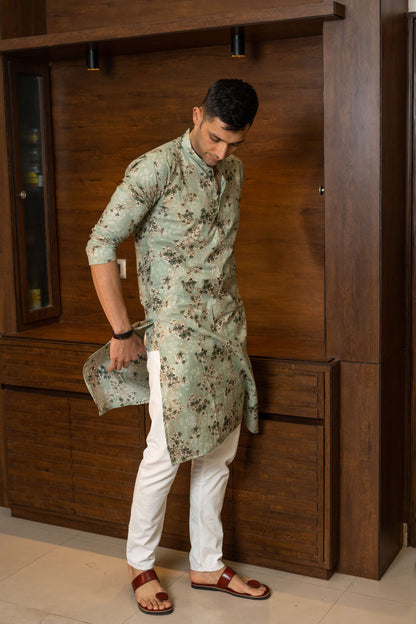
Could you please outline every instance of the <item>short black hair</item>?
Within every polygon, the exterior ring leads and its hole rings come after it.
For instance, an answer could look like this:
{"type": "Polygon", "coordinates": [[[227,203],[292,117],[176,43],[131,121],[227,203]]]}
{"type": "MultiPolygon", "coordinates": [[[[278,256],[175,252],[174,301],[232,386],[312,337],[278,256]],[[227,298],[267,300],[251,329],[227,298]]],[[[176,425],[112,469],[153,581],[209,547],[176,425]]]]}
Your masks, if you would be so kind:
{"type": "Polygon", "coordinates": [[[230,131],[241,131],[252,124],[258,108],[258,98],[255,90],[250,84],[239,79],[219,79],[210,86],[206,96],[201,105],[205,115],[210,119],[217,117],[226,125],[226,129],[230,131]]]}

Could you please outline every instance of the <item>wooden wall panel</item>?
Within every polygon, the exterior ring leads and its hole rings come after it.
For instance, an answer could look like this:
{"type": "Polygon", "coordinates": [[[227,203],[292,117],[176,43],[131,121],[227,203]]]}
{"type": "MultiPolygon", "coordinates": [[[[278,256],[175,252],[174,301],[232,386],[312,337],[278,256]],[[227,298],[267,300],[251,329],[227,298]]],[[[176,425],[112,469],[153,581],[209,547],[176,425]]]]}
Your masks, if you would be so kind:
{"type": "Polygon", "coordinates": [[[340,480],[340,558],[338,568],[340,572],[372,578],[378,578],[379,572],[378,554],[379,550],[379,526],[380,482],[379,466],[380,450],[380,367],[376,365],[349,363],[341,363],[341,370],[340,480]]]}
{"type": "Polygon", "coordinates": [[[71,516],[73,504],[68,398],[47,396],[37,393],[22,393],[11,390],[3,390],[6,426],[8,442],[9,501],[11,505],[23,505],[52,512],[63,512],[71,516]]]}
{"type": "MultiPolygon", "coordinates": [[[[68,3],[64,0],[45,0],[46,4],[48,33],[61,32],[104,26],[137,23],[144,21],[148,23],[157,23],[170,18],[193,17],[207,16],[207,26],[209,22],[209,15],[221,13],[225,15],[229,13],[240,15],[247,9],[253,9],[253,0],[228,0],[226,6],[222,0],[211,0],[208,7],[206,2],[193,2],[189,0],[170,0],[169,5],[169,15],[166,14],[167,0],[153,0],[149,2],[132,2],[128,0],[111,0],[104,2],[100,0],[91,0],[87,2],[80,0],[72,0],[68,3]]],[[[278,0],[279,7],[288,7],[292,9],[298,5],[314,4],[319,5],[321,0],[278,0]]],[[[277,0],[261,0],[257,9],[274,8],[277,0]]]]}
{"type": "Polygon", "coordinates": [[[380,199],[380,71],[380,6],[378,1],[345,0],[347,19],[342,22],[324,26],[325,175],[326,249],[326,311],[327,355],[336,359],[363,362],[380,362],[380,352],[380,199]]]}
{"type": "Polygon", "coordinates": [[[45,0],[31,0],[28,2],[25,0],[0,0],[0,39],[6,39],[10,38],[46,34],[46,19],[45,0]]]}
{"type": "Polygon", "coordinates": [[[70,404],[71,438],[74,508],[75,514],[83,518],[101,520],[122,525],[126,529],[129,521],[132,496],[138,467],[144,447],[144,408],[131,407],[111,411],[101,417],[98,416],[97,409],[92,401],[72,398],[70,404]]]}
{"type": "Polygon", "coordinates": [[[407,494],[405,487],[405,429],[407,425],[404,415],[406,413],[405,404],[406,391],[405,380],[406,353],[403,349],[383,364],[381,371],[381,392],[380,485],[380,575],[384,572],[401,549],[403,538],[403,522],[407,520],[404,510],[405,498],[407,494]]]}
{"type": "Polygon", "coordinates": [[[382,97],[381,104],[383,113],[382,120],[382,197],[381,246],[382,280],[381,303],[382,329],[381,360],[385,361],[405,346],[405,332],[406,305],[405,300],[405,255],[406,251],[405,236],[406,202],[406,126],[407,76],[406,68],[407,52],[407,0],[381,0],[382,29],[382,97]]]}
{"type": "Polygon", "coordinates": [[[0,333],[8,331],[16,331],[17,325],[16,317],[15,300],[13,259],[12,236],[12,220],[10,200],[9,167],[8,169],[8,145],[6,127],[6,96],[4,88],[5,72],[5,68],[2,61],[0,64],[0,204],[1,216],[4,226],[0,230],[0,333]]]}
{"type": "MultiPolygon", "coordinates": [[[[323,173],[322,37],[263,42],[250,49],[245,59],[231,59],[228,48],[218,47],[116,57],[108,60],[107,70],[93,73],[85,72],[81,61],[55,63],[52,68],[56,179],[63,319],[68,322],[104,323],[104,318],[92,290],[84,248],[91,228],[106,204],[128,163],[139,154],[183,133],[190,124],[192,106],[200,103],[210,83],[220,77],[240,77],[253,83],[259,92],[260,106],[258,117],[239,153],[244,163],[246,180],[243,192],[241,222],[236,252],[240,289],[247,308],[249,332],[253,339],[253,355],[272,354],[276,357],[318,360],[324,359],[324,203],[318,192],[323,173]]],[[[132,242],[127,240],[118,257],[126,257],[128,276],[124,289],[132,318],[142,317],[137,297],[132,242]]]]}
{"type": "MultiPolygon", "coordinates": [[[[8,159],[6,128],[4,78],[4,66],[1,61],[0,66],[0,212],[3,225],[0,229],[0,334],[7,331],[16,331],[17,326],[15,301],[12,238],[10,196],[7,159],[8,159]]],[[[2,416],[2,410],[0,410],[0,505],[7,505],[6,475],[6,457],[4,427],[2,416]]]]}

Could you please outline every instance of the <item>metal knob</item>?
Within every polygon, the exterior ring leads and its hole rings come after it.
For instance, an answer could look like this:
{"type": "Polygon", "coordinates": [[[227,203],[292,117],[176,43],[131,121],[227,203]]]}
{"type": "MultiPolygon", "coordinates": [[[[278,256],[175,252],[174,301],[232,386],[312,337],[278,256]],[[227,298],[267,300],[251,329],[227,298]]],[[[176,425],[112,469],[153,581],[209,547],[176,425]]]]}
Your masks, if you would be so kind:
{"type": "Polygon", "coordinates": [[[318,190],[319,190],[319,194],[322,195],[325,193],[325,188],[321,185],[318,190]]]}
{"type": "Polygon", "coordinates": [[[23,200],[27,198],[27,194],[25,190],[23,190],[19,193],[19,197],[23,200]]]}

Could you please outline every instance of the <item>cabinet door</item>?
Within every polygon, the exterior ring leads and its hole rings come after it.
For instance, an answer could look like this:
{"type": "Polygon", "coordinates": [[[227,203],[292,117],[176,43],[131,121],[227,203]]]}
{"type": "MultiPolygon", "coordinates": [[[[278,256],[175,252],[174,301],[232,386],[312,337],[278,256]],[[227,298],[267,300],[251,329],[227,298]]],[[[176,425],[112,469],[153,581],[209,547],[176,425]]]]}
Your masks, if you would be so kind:
{"type": "Polygon", "coordinates": [[[8,389],[2,391],[5,419],[7,446],[8,484],[11,507],[19,506],[54,513],[63,513],[68,516],[73,514],[73,499],[68,399],[35,392],[27,392],[8,389]]]}
{"type": "Polygon", "coordinates": [[[80,518],[99,521],[120,526],[127,532],[131,503],[137,470],[144,448],[144,407],[131,407],[113,410],[102,416],[98,415],[97,408],[89,398],[81,399],[71,398],[70,403],[72,452],[75,514],[80,518]]]}
{"type": "Polygon", "coordinates": [[[60,307],[54,190],[54,183],[48,65],[35,64],[27,61],[10,60],[8,64],[9,118],[12,160],[13,166],[11,174],[12,204],[14,215],[14,257],[16,269],[16,296],[18,307],[19,327],[38,321],[58,316],[60,312],[60,307]]]}
{"type": "Polygon", "coordinates": [[[267,566],[284,568],[296,570],[296,565],[304,569],[310,566],[324,567],[324,523],[325,519],[324,472],[324,430],[322,426],[306,422],[263,420],[260,434],[255,437],[244,431],[241,436],[239,452],[233,464],[233,479],[235,522],[235,555],[238,560],[253,561],[267,566]]]}

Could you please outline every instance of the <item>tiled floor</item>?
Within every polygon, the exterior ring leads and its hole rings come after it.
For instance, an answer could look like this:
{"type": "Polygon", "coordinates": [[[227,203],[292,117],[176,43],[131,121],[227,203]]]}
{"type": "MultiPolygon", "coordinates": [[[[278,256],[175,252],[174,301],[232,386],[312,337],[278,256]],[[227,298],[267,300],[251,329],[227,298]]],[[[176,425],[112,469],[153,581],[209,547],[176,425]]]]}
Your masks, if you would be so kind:
{"type": "MultiPolygon", "coordinates": [[[[129,585],[124,555],[125,544],[123,540],[11,518],[9,510],[0,507],[0,624],[136,624],[149,621],[149,617],[139,612],[129,585]]],[[[214,592],[199,592],[191,589],[187,575],[187,557],[185,553],[161,548],[158,554],[158,572],[175,605],[175,612],[162,621],[172,624],[222,624],[233,622],[240,624],[407,624],[416,622],[416,549],[403,549],[381,581],[377,582],[336,573],[329,582],[247,565],[235,564],[236,569],[252,578],[258,578],[272,587],[273,595],[269,600],[257,603],[214,592]]]]}

